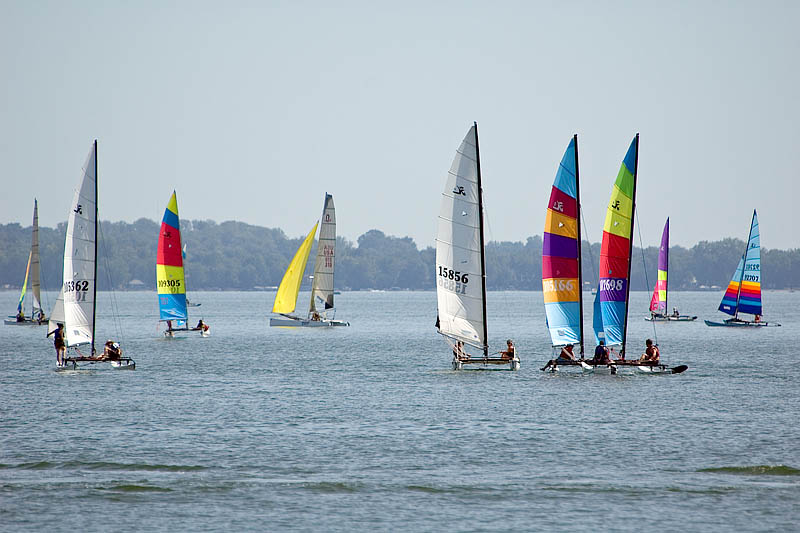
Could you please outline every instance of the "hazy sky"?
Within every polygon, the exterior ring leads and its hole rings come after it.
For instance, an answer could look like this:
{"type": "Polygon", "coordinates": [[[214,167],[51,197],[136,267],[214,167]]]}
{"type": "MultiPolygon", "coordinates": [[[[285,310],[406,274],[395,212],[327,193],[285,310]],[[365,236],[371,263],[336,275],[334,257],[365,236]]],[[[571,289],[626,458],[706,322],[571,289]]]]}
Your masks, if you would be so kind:
{"type": "Polygon", "coordinates": [[[542,233],[546,206],[557,166],[573,132],[579,134],[582,201],[590,240],[599,241],[611,187],[633,134],[641,132],[637,208],[645,245],[658,245],[665,218],[671,216],[671,243],[684,245],[731,236],[746,239],[753,207],[759,210],[762,247],[800,248],[799,179],[800,165],[800,2],[374,2],[153,2],[0,0],[0,159],[2,163],[0,221],[30,224],[33,196],[40,200],[40,224],[50,227],[64,220],[92,139],[99,140],[100,218],[106,220],[160,219],[173,188],[177,190],[181,218],[231,220],[284,229],[292,238],[306,233],[320,216],[325,191],[335,195],[339,234],[354,240],[370,228],[413,238],[420,247],[433,244],[441,193],[454,153],[473,120],[479,124],[489,240],[519,240],[542,233]]]}

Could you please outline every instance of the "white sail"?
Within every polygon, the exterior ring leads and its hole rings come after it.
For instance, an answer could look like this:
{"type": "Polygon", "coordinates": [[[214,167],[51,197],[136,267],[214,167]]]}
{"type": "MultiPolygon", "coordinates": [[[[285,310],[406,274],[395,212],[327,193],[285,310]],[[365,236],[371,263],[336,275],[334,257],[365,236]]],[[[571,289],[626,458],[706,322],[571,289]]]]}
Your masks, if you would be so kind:
{"type": "Polygon", "coordinates": [[[65,246],[63,272],[63,303],[66,345],[71,346],[93,342],[93,331],[94,315],[96,243],[96,218],[97,214],[96,197],[96,166],[97,148],[95,141],[86,161],[81,182],[72,202],[68,220],[65,246]]]}
{"type": "Polygon", "coordinates": [[[31,283],[33,303],[33,311],[32,318],[38,318],[38,311],[42,310],[40,288],[40,267],[39,248],[38,235],[39,231],[38,224],[38,203],[35,198],[34,206],[32,240],[31,253],[31,263],[30,267],[31,283]]]}
{"type": "Polygon", "coordinates": [[[310,307],[309,313],[317,312],[321,314],[334,307],[334,264],[336,237],[336,228],[335,209],[332,195],[326,194],[317,249],[317,254],[313,277],[310,307]]]}
{"type": "Polygon", "coordinates": [[[62,286],[55,303],[50,313],[48,324],[48,334],[49,334],[56,330],[58,323],[65,323],[64,306],[64,291],[62,286]]]}
{"type": "Polygon", "coordinates": [[[473,125],[460,145],[449,172],[442,198],[436,242],[436,270],[439,332],[444,335],[482,348],[486,346],[481,256],[483,245],[480,227],[482,215],[479,208],[478,162],[477,143],[477,127],[473,125]]]}

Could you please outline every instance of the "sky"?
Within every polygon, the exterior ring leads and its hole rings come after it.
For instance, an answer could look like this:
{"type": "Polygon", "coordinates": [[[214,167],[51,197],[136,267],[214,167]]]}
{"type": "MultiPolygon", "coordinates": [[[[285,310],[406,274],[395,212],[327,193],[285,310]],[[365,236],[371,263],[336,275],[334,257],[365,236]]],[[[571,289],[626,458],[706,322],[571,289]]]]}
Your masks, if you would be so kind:
{"type": "Polygon", "coordinates": [[[321,214],[325,191],[335,196],[338,234],[354,241],[371,228],[414,240],[421,247],[433,245],[441,195],[455,151],[474,120],[479,126],[487,240],[518,241],[541,234],[556,168],[573,133],[578,133],[585,238],[599,243],[608,199],[621,162],[634,135],[640,133],[637,222],[645,246],[658,246],[665,219],[670,216],[671,244],[684,246],[731,237],[746,240],[753,209],[758,209],[763,248],[800,248],[797,183],[800,172],[800,53],[800,2],[619,2],[453,1],[355,2],[52,1],[0,0],[0,162],[0,223],[30,224],[34,196],[40,201],[40,225],[52,227],[65,220],[91,141],[98,139],[100,219],[113,221],[160,220],[173,189],[177,190],[180,218],[240,222],[283,229],[290,238],[306,234],[321,214]]]}

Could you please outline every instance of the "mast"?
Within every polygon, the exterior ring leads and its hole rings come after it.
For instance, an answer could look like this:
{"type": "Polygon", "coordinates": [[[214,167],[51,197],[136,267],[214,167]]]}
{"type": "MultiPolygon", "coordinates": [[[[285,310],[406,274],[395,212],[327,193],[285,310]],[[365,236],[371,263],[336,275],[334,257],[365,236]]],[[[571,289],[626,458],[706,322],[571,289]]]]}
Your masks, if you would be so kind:
{"type": "Polygon", "coordinates": [[[96,305],[97,283],[97,267],[98,233],[98,175],[97,171],[98,167],[97,141],[95,138],[94,142],[95,162],[94,160],[95,181],[94,194],[95,212],[94,229],[95,233],[94,238],[94,268],[93,291],[92,333],[92,346],[91,353],[93,357],[96,353],[95,346],[96,305]]]}
{"type": "MultiPolygon", "coordinates": [[[[669,265],[669,244],[666,251],[667,255],[666,267],[667,277],[665,281],[665,301],[664,314],[667,315],[669,311],[668,302],[669,265]]],[[[667,219],[667,239],[669,239],[669,216],[667,219]]],[[[658,284],[658,271],[657,269],[656,284],[658,284]]],[[[643,246],[643,242],[639,244],[643,246]]]]}
{"type": "Polygon", "coordinates": [[[575,173],[576,185],[577,207],[577,248],[578,270],[578,282],[580,329],[580,354],[583,359],[584,353],[584,330],[583,317],[582,278],[582,261],[581,242],[582,238],[581,233],[581,211],[580,196],[578,156],[578,137],[575,133],[573,137],[575,149],[575,173]]]}
{"type": "Polygon", "coordinates": [[[479,146],[478,141],[478,131],[477,122],[474,122],[475,132],[476,159],[477,169],[478,202],[479,218],[480,248],[481,270],[483,325],[484,346],[483,347],[484,357],[488,357],[488,342],[487,323],[486,300],[486,281],[485,258],[484,233],[483,211],[482,192],[482,187],[479,146]]]}
{"type": "Polygon", "coordinates": [[[636,149],[633,180],[633,193],[631,215],[631,222],[629,244],[628,266],[625,305],[625,311],[623,327],[623,339],[621,353],[623,357],[625,356],[627,336],[628,315],[629,299],[631,280],[630,274],[631,270],[631,261],[633,244],[634,228],[637,178],[638,174],[638,166],[639,132],[635,137],[635,145],[636,149]]]}
{"type": "Polygon", "coordinates": [[[749,248],[751,236],[752,236],[753,222],[755,218],[756,214],[755,208],[753,215],[751,219],[751,226],[748,234],[748,238],[746,244],[745,250],[742,257],[742,270],[739,281],[738,285],[736,303],[736,308],[734,316],[735,319],[738,319],[738,312],[741,289],[747,258],[747,252],[749,248]]]}

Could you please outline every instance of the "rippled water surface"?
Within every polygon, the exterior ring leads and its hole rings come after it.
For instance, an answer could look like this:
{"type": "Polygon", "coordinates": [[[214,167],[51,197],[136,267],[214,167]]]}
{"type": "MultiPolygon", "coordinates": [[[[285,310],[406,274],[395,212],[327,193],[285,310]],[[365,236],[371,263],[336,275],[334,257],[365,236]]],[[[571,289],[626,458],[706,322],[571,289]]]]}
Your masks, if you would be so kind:
{"type": "MultiPolygon", "coordinates": [[[[701,317],[698,322],[653,325],[643,320],[650,294],[634,292],[629,333],[633,353],[655,334],[665,363],[690,365],[681,375],[602,375],[539,372],[552,353],[545,328],[541,292],[490,292],[490,341],[498,351],[506,338],[514,338],[523,363],[520,372],[450,371],[450,351],[434,331],[436,304],[434,292],[345,293],[337,297],[338,318],[351,321],[350,328],[291,329],[267,327],[273,293],[192,293],[202,306],[190,311],[210,323],[212,336],[165,339],[157,331],[154,293],[116,293],[121,334],[110,317],[110,294],[101,294],[97,338],[121,338],[126,353],[137,361],[136,371],[54,372],[54,349],[43,328],[1,326],[0,368],[0,529],[54,531],[144,530],[367,530],[462,531],[549,530],[670,531],[793,530],[800,521],[800,408],[799,387],[800,293],[766,292],[767,319],[782,322],[784,327],[749,331],[705,327],[701,318],[723,317],[715,311],[722,293],[673,293],[669,304],[701,317]]],[[[19,294],[0,291],[0,309],[12,313],[19,294]]]]}

